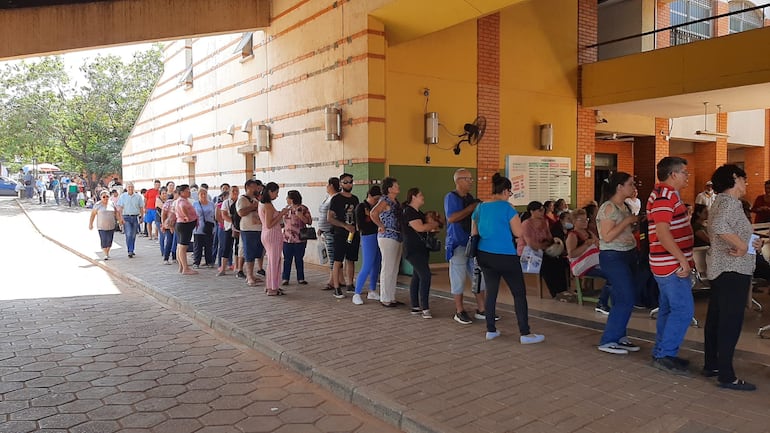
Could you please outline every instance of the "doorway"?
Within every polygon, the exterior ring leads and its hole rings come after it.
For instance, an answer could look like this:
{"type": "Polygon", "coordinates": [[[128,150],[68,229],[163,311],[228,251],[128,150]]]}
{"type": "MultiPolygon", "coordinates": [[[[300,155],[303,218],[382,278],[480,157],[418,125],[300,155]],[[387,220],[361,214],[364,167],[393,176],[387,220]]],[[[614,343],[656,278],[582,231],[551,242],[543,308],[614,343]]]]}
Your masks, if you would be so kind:
{"type": "Polygon", "coordinates": [[[601,203],[602,195],[602,189],[610,175],[617,171],[617,154],[596,153],[594,157],[595,164],[594,169],[594,198],[597,203],[601,203]]]}

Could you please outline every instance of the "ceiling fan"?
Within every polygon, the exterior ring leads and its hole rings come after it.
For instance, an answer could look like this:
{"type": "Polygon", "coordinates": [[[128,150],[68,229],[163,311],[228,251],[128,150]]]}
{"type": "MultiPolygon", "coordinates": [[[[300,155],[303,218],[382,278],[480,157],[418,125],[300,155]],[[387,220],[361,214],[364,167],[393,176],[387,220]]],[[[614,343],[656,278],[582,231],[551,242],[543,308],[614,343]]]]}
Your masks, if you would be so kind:
{"type": "Polygon", "coordinates": [[[629,142],[633,142],[635,138],[633,135],[624,135],[616,133],[612,133],[610,134],[596,134],[596,139],[604,141],[616,141],[629,142]]]}

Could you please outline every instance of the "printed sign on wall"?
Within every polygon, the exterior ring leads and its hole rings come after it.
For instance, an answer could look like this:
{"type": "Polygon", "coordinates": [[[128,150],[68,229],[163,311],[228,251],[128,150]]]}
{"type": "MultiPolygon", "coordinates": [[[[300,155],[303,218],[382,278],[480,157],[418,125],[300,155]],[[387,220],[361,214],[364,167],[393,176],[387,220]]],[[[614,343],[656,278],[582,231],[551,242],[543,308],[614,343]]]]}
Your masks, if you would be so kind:
{"type": "Polygon", "coordinates": [[[566,157],[544,157],[513,155],[506,155],[506,175],[511,180],[513,194],[509,201],[518,206],[526,206],[529,202],[537,200],[541,202],[562,198],[571,204],[571,159],[566,157]]]}

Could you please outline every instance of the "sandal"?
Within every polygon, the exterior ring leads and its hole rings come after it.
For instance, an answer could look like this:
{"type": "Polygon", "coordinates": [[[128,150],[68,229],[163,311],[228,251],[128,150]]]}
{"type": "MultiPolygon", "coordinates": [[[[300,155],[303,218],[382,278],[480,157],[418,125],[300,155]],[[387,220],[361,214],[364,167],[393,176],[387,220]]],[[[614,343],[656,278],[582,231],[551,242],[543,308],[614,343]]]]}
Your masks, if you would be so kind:
{"type": "Polygon", "coordinates": [[[277,290],[273,289],[269,289],[268,291],[267,289],[267,296],[279,296],[281,293],[277,290]]]}
{"type": "Polygon", "coordinates": [[[331,284],[327,284],[322,290],[328,291],[329,290],[334,290],[334,288],[331,284]]]}
{"type": "Polygon", "coordinates": [[[279,288],[280,289],[276,289],[277,294],[280,296],[286,295],[286,294],[283,290],[279,288]]]}
{"type": "Polygon", "coordinates": [[[255,281],[247,281],[247,286],[251,287],[255,287],[257,286],[257,282],[255,281]]]}

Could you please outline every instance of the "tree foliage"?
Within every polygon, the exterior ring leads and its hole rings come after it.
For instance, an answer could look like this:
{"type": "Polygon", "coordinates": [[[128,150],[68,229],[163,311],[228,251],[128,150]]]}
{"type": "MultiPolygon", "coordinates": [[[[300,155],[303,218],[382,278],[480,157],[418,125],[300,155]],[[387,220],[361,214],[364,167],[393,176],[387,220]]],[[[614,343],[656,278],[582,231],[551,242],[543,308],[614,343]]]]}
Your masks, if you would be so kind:
{"type": "Polygon", "coordinates": [[[162,70],[160,47],[156,45],[151,50],[135,53],[131,61],[126,63],[114,55],[100,56],[85,60],[80,70],[84,77],[84,83],[74,82],[68,75],[61,56],[50,56],[34,62],[19,62],[6,65],[0,72],[0,157],[6,161],[17,161],[19,166],[30,163],[33,157],[40,161],[58,164],[63,170],[85,174],[87,178],[99,179],[109,174],[121,172],[121,150],[162,70]]]}

